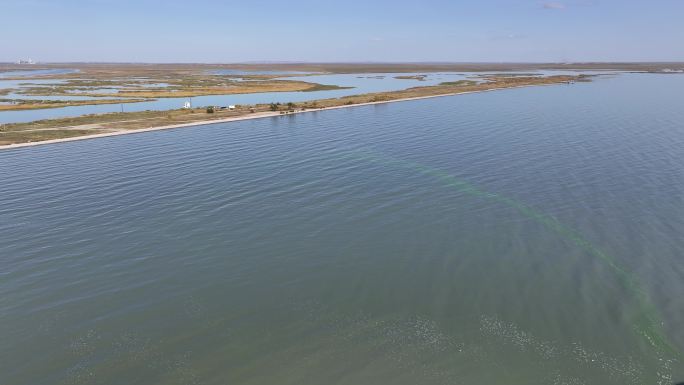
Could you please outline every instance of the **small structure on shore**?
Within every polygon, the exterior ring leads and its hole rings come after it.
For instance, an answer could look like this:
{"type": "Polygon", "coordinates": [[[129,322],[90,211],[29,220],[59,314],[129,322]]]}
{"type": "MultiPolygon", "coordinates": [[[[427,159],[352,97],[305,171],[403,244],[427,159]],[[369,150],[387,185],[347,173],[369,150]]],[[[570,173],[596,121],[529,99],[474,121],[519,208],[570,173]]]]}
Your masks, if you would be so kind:
{"type": "Polygon", "coordinates": [[[183,106],[183,109],[191,109],[192,107],[190,102],[188,101],[186,101],[183,106]]]}
{"type": "Polygon", "coordinates": [[[230,110],[235,110],[236,108],[236,106],[234,105],[229,105],[228,108],[230,110]]]}

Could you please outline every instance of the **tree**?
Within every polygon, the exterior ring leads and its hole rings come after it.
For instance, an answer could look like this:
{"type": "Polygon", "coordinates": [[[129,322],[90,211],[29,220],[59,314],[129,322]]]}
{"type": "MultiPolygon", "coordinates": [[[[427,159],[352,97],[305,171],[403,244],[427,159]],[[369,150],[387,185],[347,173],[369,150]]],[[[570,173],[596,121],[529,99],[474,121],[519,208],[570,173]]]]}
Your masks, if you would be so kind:
{"type": "Polygon", "coordinates": [[[274,103],[271,103],[270,106],[270,110],[273,111],[277,111],[278,109],[278,105],[274,103]]]}
{"type": "Polygon", "coordinates": [[[208,108],[207,106],[206,112],[209,113],[214,113],[215,111],[214,112],[214,108],[213,106],[209,106],[208,108]]]}
{"type": "Polygon", "coordinates": [[[288,101],[287,106],[289,110],[293,110],[296,106],[294,103],[290,102],[289,103],[288,101]]]}

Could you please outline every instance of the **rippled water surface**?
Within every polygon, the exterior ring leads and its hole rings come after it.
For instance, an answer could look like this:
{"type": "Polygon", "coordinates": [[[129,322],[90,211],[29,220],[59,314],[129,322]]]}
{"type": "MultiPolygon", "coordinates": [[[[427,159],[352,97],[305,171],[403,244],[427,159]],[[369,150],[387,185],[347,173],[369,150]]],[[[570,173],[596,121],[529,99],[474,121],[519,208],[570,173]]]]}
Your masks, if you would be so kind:
{"type": "Polygon", "coordinates": [[[627,74],[582,84],[519,89],[354,108],[83,141],[0,152],[0,384],[669,384],[684,381],[684,299],[684,76],[627,74]]]}

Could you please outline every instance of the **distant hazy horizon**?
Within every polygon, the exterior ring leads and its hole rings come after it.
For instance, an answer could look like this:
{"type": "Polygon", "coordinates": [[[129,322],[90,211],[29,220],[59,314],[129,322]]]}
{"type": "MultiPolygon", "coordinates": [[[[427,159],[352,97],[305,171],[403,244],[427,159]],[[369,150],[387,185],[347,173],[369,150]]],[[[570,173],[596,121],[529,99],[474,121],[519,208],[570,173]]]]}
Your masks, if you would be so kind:
{"type": "MultiPolygon", "coordinates": [[[[671,61],[587,61],[565,62],[541,61],[530,61],[526,62],[518,61],[483,61],[479,62],[469,61],[369,61],[258,61],[231,62],[225,61],[208,62],[182,61],[151,62],[149,61],[37,61],[33,64],[39,65],[70,64],[96,65],[100,64],[104,65],[108,64],[155,65],[172,65],[176,64],[183,65],[225,65],[229,66],[268,65],[328,65],[332,64],[367,65],[440,65],[504,65],[508,64],[515,65],[552,65],[556,64],[563,65],[599,64],[684,64],[684,60],[675,60],[671,61]]],[[[19,59],[29,59],[24,57],[11,61],[0,61],[0,64],[16,64],[19,59]]]]}
{"type": "Polygon", "coordinates": [[[58,2],[43,0],[3,0],[0,33],[14,38],[0,42],[0,63],[30,58],[40,62],[236,63],[274,62],[383,62],[477,62],[538,63],[587,62],[673,62],[684,61],[684,33],[680,20],[684,12],[684,0],[657,1],[577,0],[546,1],[528,0],[455,1],[429,0],[418,3],[349,0],[339,6],[307,0],[284,3],[266,0],[256,5],[244,3],[232,4],[209,0],[201,0],[190,3],[173,0],[161,4],[151,0],[65,0],[58,2]]]}

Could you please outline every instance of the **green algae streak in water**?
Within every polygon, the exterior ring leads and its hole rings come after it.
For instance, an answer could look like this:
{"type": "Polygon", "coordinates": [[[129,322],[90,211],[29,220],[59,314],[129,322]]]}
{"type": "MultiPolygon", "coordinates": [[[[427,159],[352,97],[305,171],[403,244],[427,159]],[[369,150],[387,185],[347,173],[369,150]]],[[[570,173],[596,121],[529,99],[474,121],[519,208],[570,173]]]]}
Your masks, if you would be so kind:
{"type": "Polygon", "coordinates": [[[358,151],[360,152],[349,153],[348,157],[386,165],[391,167],[409,169],[437,179],[443,184],[457,189],[470,195],[491,200],[505,205],[514,208],[527,217],[543,225],[554,232],[571,241],[594,257],[598,258],[609,266],[618,278],[620,283],[632,293],[637,301],[641,310],[637,317],[633,321],[633,330],[649,344],[655,351],[657,358],[673,357],[680,361],[684,356],[667,338],[661,327],[662,323],[657,310],[635,277],[619,265],[616,259],[605,253],[585,239],[574,230],[564,225],[554,218],[513,199],[494,193],[485,191],[442,170],[437,169],[418,163],[400,159],[379,153],[358,151]]]}

